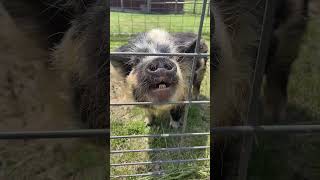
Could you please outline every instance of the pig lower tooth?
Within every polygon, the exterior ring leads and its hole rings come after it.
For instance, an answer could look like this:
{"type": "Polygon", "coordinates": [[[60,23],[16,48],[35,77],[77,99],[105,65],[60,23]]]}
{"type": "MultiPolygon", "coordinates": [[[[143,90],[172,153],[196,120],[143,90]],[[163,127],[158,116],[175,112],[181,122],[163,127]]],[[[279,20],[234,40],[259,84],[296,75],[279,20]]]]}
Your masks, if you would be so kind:
{"type": "Polygon", "coordinates": [[[160,84],[159,87],[159,89],[163,89],[167,87],[166,86],[165,84],[160,84]]]}

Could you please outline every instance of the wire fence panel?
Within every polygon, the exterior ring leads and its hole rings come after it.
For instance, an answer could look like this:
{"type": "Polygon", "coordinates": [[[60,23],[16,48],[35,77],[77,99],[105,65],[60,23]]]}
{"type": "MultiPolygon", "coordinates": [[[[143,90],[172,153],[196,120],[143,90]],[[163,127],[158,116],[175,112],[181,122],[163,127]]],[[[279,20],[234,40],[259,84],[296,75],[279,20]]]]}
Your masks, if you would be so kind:
{"type": "MultiPolygon", "coordinates": [[[[182,101],[150,102],[127,102],[120,98],[123,95],[119,93],[118,97],[111,98],[111,127],[114,123],[111,132],[112,147],[111,154],[116,155],[111,157],[111,161],[118,162],[124,159],[130,159],[130,161],[144,161],[136,164],[137,168],[133,167],[121,167],[124,165],[115,164],[111,171],[114,178],[119,177],[117,174],[127,174],[127,172],[137,172],[133,174],[148,176],[149,169],[157,170],[158,166],[170,170],[178,168],[187,167],[181,165],[177,166],[170,165],[176,162],[193,162],[194,159],[208,159],[209,152],[200,152],[209,149],[208,142],[209,128],[208,121],[202,121],[203,117],[209,120],[208,110],[210,103],[209,95],[210,91],[209,79],[210,63],[206,64],[207,71],[202,85],[201,92],[207,96],[196,100],[192,100],[192,87],[193,77],[195,73],[195,61],[200,58],[209,58],[210,53],[200,53],[200,39],[206,40],[208,47],[210,39],[209,35],[210,29],[210,19],[205,17],[209,16],[209,8],[207,0],[149,0],[145,1],[133,0],[116,1],[110,3],[112,11],[110,20],[111,24],[110,35],[111,39],[110,52],[111,58],[117,56],[169,56],[190,57],[191,62],[189,79],[185,80],[187,84],[187,99],[182,101]],[[156,53],[114,52],[116,48],[124,44],[137,33],[146,32],[155,28],[161,28],[171,33],[180,32],[192,32],[197,35],[195,53],[156,53]],[[163,122],[160,122],[160,129],[151,127],[145,128],[141,121],[144,113],[140,111],[139,107],[145,107],[149,105],[156,105],[160,107],[164,105],[181,105],[186,105],[181,133],[165,133],[166,131],[173,132],[175,131],[163,127],[163,122]],[[135,160],[132,154],[139,152],[140,158],[135,160]],[[187,121],[192,124],[193,128],[186,128],[187,121]],[[181,137],[186,137],[186,142],[181,141],[181,137]],[[124,121],[129,121],[125,124],[118,126],[124,121]],[[195,127],[197,121],[201,128],[195,127]],[[208,115],[200,115],[201,111],[208,115]],[[122,117],[132,116],[124,120],[122,117]],[[180,152],[171,155],[167,153],[180,152]],[[138,135],[148,133],[150,135],[138,135]],[[161,153],[161,155],[153,154],[155,153],[161,153]],[[163,158],[176,160],[165,160],[163,158]],[[135,132],[134,135],[129,135],[135,132]]],[[[120,82],[116,81],[114,83],[118,84],[120,82]]],[[[204,166],[208,167],[208,163],[204,166]]]]}

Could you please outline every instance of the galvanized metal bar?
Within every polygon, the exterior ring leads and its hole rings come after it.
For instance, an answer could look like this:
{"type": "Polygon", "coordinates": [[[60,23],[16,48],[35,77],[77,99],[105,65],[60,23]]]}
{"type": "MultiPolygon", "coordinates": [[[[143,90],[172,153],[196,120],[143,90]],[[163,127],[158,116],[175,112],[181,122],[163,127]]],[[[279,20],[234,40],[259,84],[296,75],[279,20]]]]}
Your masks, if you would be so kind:
{"type": "MultiPolygon", "coordinates": [[[[175,0],[175,13],[177,13],[177,10],[178,0],[175,0]]],[[[158,17],[159,17],[159,16],[158,15],[158,17]]]]}
{"type": "Polygon", "coordinates": [[[120,0],[121,7],[122,11],[124,9],[124,5],[123,0],[120,0]]]}
{"type": "Polygon", "coordinates": [[[174,104],[208,104],[211,102],[209,101],[170,101],[166,102],[126,102],[122,103],[118,102],[112,102],[111,101],[110,106],[121,106],[128,105],[126,106],[131,105],[157,105],[174,104]]]}
{"type": "Polygon", "coordinates": [[[78,130],[70,130],[50,131],[20,131],[0,132],[0,140],[9,139],[37,139],[62,138],[74,138],[95,137],[106,137],[106,139],[109,135],[109,129],[80,129],[78,130]]]}
{"type": "MultiPolygon", "coordinates": [[[[292,133],[295,134],[300,133],[304,133],[311,134],[320,133],[320,125],[269,125],[263,126],[240,126],[222,127],[212,128],[210,133],[192,133],[170,134],[141,135],[117,136],[111,136],[110,139],[133,138],[152,138],[167,137],[190,136],[200,136],[214,134],[239,134],[244,133],[267,134],[275,133],[280,134],[288,134],[292,133]]],[[[0,140],[9,139],[40,139],[47,138],[45,139],[54,138],[73,138],[107,136],[110,134],[109,129],[82,129],[80,130],[71,130],[49,131],[16,131],[0,132],[0,140]]]]}
{"type": "Polygon", "coordinates": [[[159,176],[164,175],[164,172],[166,171],[154,171],[156,172],[151,172],[140,174],[123,175],[119,175],[109,176],[112,178],[119,178],[132,177],[136,177],[151,176],[159,176]]]}
{"type": "Polygon", "coordinates": [[[140,162],[123,163],[115,164],[110,164],[110,166],[118,167],[119,166],[125,166],[138,165],[142,165],[157,164],[174,163],[185,163],[192,162],[207,161],[211,159],[209,158],[201,158],[197,159],[192,159],[176,160],[162,160],[156,161],[140,162]]]}
{"type": "Polygon", "coordinates": [[[135,52],[110,52],[110,56],[128,55],[143,56],[176,56],[193,57],[195,56],[200,57],[206,57],[210,55],[207,53],[151,53],[135,52]]]}
{"type": "Polygon", "coordinates": [[[199,136],[210,135],[210,133],[178,133],[174,134],[161,134],[145,135],[135,135],[119,136],[111,136],[110,139],[119,139],[126,138],[130,139],[135,138],[153,138],[168,137],[172,137],[189,136],[199,136]]]}
{"type": "Polygon", "coordinates": [[[151,0],[147,0],[147,12],[150,13],[151,11],[151,0]]]}
{"type": "Polygon", "coordinates": [[[192,0],[194,1],[193,4],[193,14],[196,14],[196,4],[199,4],[195,1],[197,0],[192,0]]]}
{"type": "Polygon", "coordinates": [[[205,17],[206,10],[207,0],[203,0],[202,12],[201,14],[199,27],[197,40],[196,45],[195,53],[197,53],[197,55],[200,51],[200,43],[202,35],[202,31],[205,17]]]}
{"type": "MultiPolygon", "coordinates": [[[[176,4],[176,2],[152,2],[151,4],[163,5],[168,4],[176,4]]],[[[198,3],[190,2],[177,2],[177,4],[204,4],[202,2],[198,3]]]]}
{"type": "Polygon", "coordinates": [[[114,154],[127,153],[144,152],[163,152],[161,151],[170,152],[179,151],[196,150],[201,150],[210,148],[210,146],[196,146],[192,147],[184,147],[168,148],[160,148],[148,149],[132,150],[114,150],[110,151],[110,154],[114,154]]]}
{"type": "Polygon", "coordinates": [[[238,126],[222,127],[212,128],[210,133],[213,134],[224,134],[226,135],[247,133],[254,134],[295,134],[302,133],[311,134],[320,133],[320,125],[263,125],[259,126],[238,126]]]}
{"type": "MultiPolygon", "coordinates": [[[[110,33],[110,36],[116,36],[120,35],[133,36],[137,34],[139,32],[135,33],[130,33],[123,32],[119,33],[110,33]]],[[[121,38],[121,37],[118,39],[129,39],[125,37],[121,38]]],[[[206,25],[208,24],[204,25],[204,27],[208,27],[209,25],[210,24],[206,25]]],[[[195,26],[184,26],[190,28],[195,26]]]]}
{"type": "MultiPolygon", "coordinates": [[[[200,53],[200,43],[202,34],[202,30],[204,22],[205,14],[206,10],[207,0],[203,0],[202,12],[201,15],[199,27],[198,32],[197,40],[196,42],[195,53],[198,54],[200,53]]],[[[189,101],[193,100],[192,99],[192,90],[194,78],[195,70],[195,66],[196,58],[200,56],[194,56],[192,64],[192,67],[191,76],[189,80],[188,98],[189,101]]],[[[190,103],[189,105],[188,103],[184,113],[182,132],[185,132],[187,123],[187,118],[190,107],[190,103]]]]}
{"type": "Polygon", "coordinates": [[[207,9],[207,16],[210,17],[210,0],[209,0],[207,4],[209,5],[207,9]]]}

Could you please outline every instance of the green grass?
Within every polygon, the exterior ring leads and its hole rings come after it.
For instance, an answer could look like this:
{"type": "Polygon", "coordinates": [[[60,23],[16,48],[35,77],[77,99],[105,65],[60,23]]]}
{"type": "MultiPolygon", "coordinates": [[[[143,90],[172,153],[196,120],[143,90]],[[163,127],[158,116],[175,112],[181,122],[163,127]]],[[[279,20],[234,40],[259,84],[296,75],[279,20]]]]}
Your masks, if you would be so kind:
{"type": "MultiPolygon", "coordinates": [[[[163,28],[170,32],[197,32],[199,26],[200,20],[200,16],[191,14],[180,14],[174,15],[176,14],[162,15],[149,14],[133,13],[129,13],[111,12],[110,20],[111,24],[110,29],[110,38],[111,42],[110,45],[110,49],[113,49],[126,42],[127,42],[131,34],[135,34],[140,32],[144,32],[154,28],[163,28]]],[[[210,19],[206,16],[204,23],[203,34],[205,39],[209,40],[210,24],[210,19]]]]}
{"type": "MultiPolygon", "coordinates": [[[[315,180],[320,179],[320,161],[319,157],[320,147],[320,141],[317,134],[311,135],[292,135],[271,135],[262,137],[256,139],[256,144],[250,164],[250,176],[249,180],[291,180],[295,178],[298,180],[302,179],[315,180]]],[[[298,58],[293,65],[292,72],[289,83],[288,93],[289,97],[288,120],[287,124],[319,124],[320,120],[320,47],[320,21],[316,19],[312,19],[309,24],[308,30],[304,37],[304,41],[298,58]]]]}
{"type": "MultiPolygon", "coordinates": [[[[112,12],[111,18],[111,22],[113,26],[111,26],[111,33],[136,33],[150,29],[155,28],[165,28],[169,31],[176,32],[193,31],[197,31],[200,20],[200,16],[190,15],[186,15],[180,14],[176,15],[172,14],[168,15],[160,15],[133,13],[126,13],[112,12]]],[[[209,26],[209,18],[206,18],[204,26],[209,26]]]]}
{"type": "MultiPolygon", "coordinates": [[[[201,16],[188,14],[172,15],[159,15],[149,14],[127,13],[111,12],[111,38],[110,49],[112,50],[126,43],[132,34],[149,30],[158,27],[163,28],[171,32],[197,32],[201,16]]],[[[157,120],[157,126],[147,127],[144,122],[144,110],[138,107],[111,107],[111,136],[123,135],[146,134],[176,133],[181,131],[170,129],[166,117],[157,120]]],[[[160,166],[130,166],[111,168],[111,175],[128,174],[135,174],[144,173],[152,171],[162,170],[166,171],[166,175],[161,178],[164,179],[206,179],[210,176],[209,167],[209,162],[199,162],[197,163],[163,164],[160,166]]],[[[209,145],[209,136],[195,137],[186,138],[182,141],[178,138],[171,137],[148,139],[147,138],[111,140],[111,150],[137,149],[158,148],[186,146],[200,146],[209,145]]],[[[186,159],[205,158],[209,158],[209,150],[194,150],[190,151],[172,152],[141,153],[130,153],[111,155],[111,163],[136,162],[164,160],[186,159]]],[[[189,111],[186,132],[209,132],[209,119],[210,121],[209,108],[207,105],[192,105],[189,111]]],[[[208,71],[202,84],[201,91],[202,99],[209,99],[210,95],[210,81],[209,74],[210,68],[208,63],[208,71]]],[[[203,37],[207,42],[208,46],[210,44],[209,33],[210,20],[206,17],[203,37]]],[[[150,177],[130,178],[133,179],[153,179],[150,177]]],[[[161,179],[159,176],[155,179],[161,179]]]]}

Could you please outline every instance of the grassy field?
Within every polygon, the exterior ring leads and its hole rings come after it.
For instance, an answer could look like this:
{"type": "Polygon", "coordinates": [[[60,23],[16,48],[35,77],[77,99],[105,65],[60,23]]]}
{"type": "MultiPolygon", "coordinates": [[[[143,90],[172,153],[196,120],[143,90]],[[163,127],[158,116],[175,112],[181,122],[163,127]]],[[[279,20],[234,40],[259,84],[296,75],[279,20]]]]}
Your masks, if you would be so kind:
{"type": "MultiPolygon", "coordinates": [[[[314,134],[296,135],[293,134],[289,135],[269,135],[256,139],[256,145],[253,152],[253,156],[250,165],[250,180],[316,180],[320,179],[320,161],[319,157],[320,147],[320,141],[319,134],[314,134]]],[[[289,83],[288,93],[289,97],[288,118],[287,122],[282,122],[282,124],[320,124],[320,50],[320,22],[319,17],[312,19],[309,23],[308,30],[304,38],[299,57],[293,65],[292,72],[289,83]]]]}
{"type": "MultiPolygon", "coordinates": [[[[111,51],[127,42],[131,34],[142,32],[155,28],[163,28],[171,32],[197,32],[200,20],[200,16],[191,14],[167,15],[142,14],[136,13],[127,13],[111,12],[111,40],[110,47],[111,51]]],[[[146,134],[176,133],[181,131],[168,128],[168,121],[165,117],[157,120],[157,126],[147,127],[144,122],[144,111],[138,107],[111,107],[111,136],[123,135],[146,134]]],[[[111,175],[128,174],[137,174],[155,171],[165,171],[166,175],[155,179],[206,179],[210,176],[209,165],[208,161],[194,163],[166,164],[146,165],[117,167],[111,169],[111,175]]],[[[209,145],[209,136],[202,136],[200,137],[193,137],[185,138],[182,142],[180,138],[170,137],[149,139],[143,138],[126,140],[128,139],[114,140],[111,141],[111,150],[139,149],[175,147],[204,146],[209,145]]],[[[137,162],[165,160],[187,159],[210,158],[209,149],[205,150],[193,150],[174,152],[162,152],[148,153],[144,152],[119,154],[111,155],[111,163],[137,162]]],[[[209,108],[207,105],[192,105],[189,111],[186,132],[209,132],[209,119],[210,121],[209,108]]],[[[201,96],[203,100],[208,100],[210,95],[209,62],[208,65],[208,70],[201,88],[201,96]]],[[[210,44],[209,34],[210,28],[209,18],[206,18],[205,21],[203,38],[210,44]]],[[[116,89],[112,97],[111,94],[111,102],[118,102],[122,93],[117,94],[116,89]]],[[[116,88],[118,82],[111,81],[111,89],[116,88]]],[[[133,179],[153,179],[150,177],[130,178],[133,179]]]]}
{"type": "MultiPolygon", "coordinates": [[[[197,32],[199,26],[200,20],[200,16],[196,14],[187,13],[183,14],[169,14],[165,15],[151,14],[133,13],[111,12],[110,23],[111,21],[110,32],[111,38],[110,49],[118,47],[122,44],[126,43],[131,34],[135,34],[140,32],[144,32],[154,28],[163,28],[171,32],[197,32]]],[[[205,39],[209,41],[210,25],[210,20],[207,15],[204,22],[203,34],[205,39]]],[[[192,12],[193,6],[192,8],[190,3],[186,8],[188,12],[192,12]]],[[[201,6],[197,4],[197,13],[200,13],[201,6]]]]}

